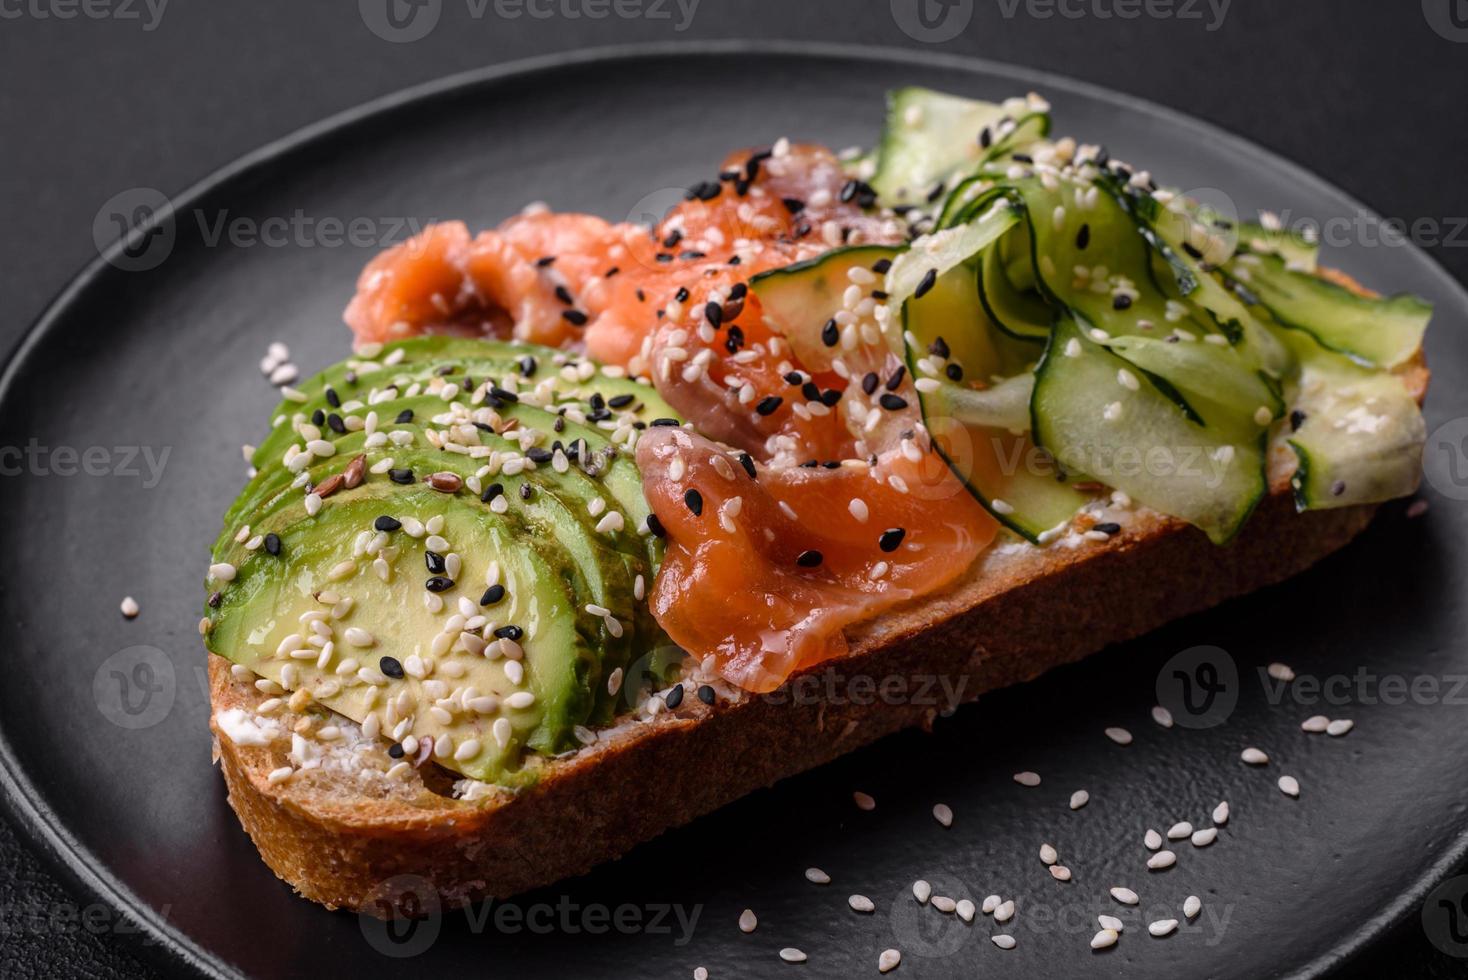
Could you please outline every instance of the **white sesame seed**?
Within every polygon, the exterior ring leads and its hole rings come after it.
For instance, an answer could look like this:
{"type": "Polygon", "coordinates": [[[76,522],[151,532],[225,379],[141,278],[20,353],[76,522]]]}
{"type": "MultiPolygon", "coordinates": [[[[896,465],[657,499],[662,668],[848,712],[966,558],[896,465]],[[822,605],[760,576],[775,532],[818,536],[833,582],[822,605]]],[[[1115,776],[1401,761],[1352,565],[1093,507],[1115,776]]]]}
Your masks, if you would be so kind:
{"type": "Polygon", "coordinates": [[[806,879],[812,883],[824,885],[829,884],[831,880],[829,875],[820,868],[811,867],[806,869],[805,874],[806,879]]]}
{"type": "Polygon", "coordinates": [[[1265,406],[1260,406],[1256,411],[1254,417],[1256,424],[1263,426],[1267,426],[1273,421],[1273,411],[1269,408],[1265,406]]]}
{"type": "Polygon", "coordinates": [[[1176,862],[1176,857],[1175,853],[1169,850],[1162,850],[1152,855],[1147,862],[1147,866],[1151,871],[1163,870],[1173,866],[1176,862]]]}
{"type": "Polygon", "coordinates": [[[209,566],[209,576],[214,579],[220,582],[230,582],[236,577],[237,571],[234,565],[227,563],[218,563],[209,566]]]}
{"type": "Polygon", "coordinates": [[[951,827],[953,820],[953,814],[951,808],[945,804],[940,803],[933,806],[932,813],[935,819],[944,827],[951,827]]]}
{"type": "Polygon", "coordinates": [[[976,914],[976,907],[972,901],[968,899],[960,899],[956,905],[956,913],[964,922],[972,922],[976,914]]]}
{"type": "Polygon", "coordinates": [[[789,947],[780,949],[779,957],[786,962],[795,963],[803,963],[808,959],[807,954],[797,948],[789,947]]]}
{"type": "Polygon", "coordinates": [[[1184,821],[1175,824],[1168,830],[1167,834],[1168,840],[1178,840],[1189,837],[1193,831],[1193,825],[1189,822],[1184,821]]]}
{"type": "Polygon", "coordinates": [[[1215,827],[1210,827],[1197,830],[1189,836],[1193,847],[1205,847],[1211,845],[1217,838],[1219,830],[1215,827]]]}
{"type": "Polygon", "coordinates": [[[990,501],[990,505],[995,512],[1001,515],[1010,515],[1014,513],[1014,507],[1007,501],[997,498],[990,501]]]}
{"type": "Polygon", "coordinates": [[[1287,682],[1291,681],[1295,679],[1295,673],[1288,665],[1278,662],[1273,662],[1268,665],[1267,670],[1268,676],[1276,680],[1287,682]]]}
{"type": "Polygon", "coordinates": [[[955,912],[956,908],[956,901],[950,897],[944,896],[933,896],[931,900],[931,904],[934,909],[942,913],[947,914],[955,912]]]}
{"type": "Polygon", "coordinates": [[[1211,816],[1214,823],[1221,826],[1227,824],[1230,814],[1230,807],[1228,801],[1221,801],[1214,809],[1211,816]]]}
{"type": "Polygon", "coordinates": [[[993,916],[996,922],[1005,922],[1012,918],[1015,912],[1015,902],[1012,900],[1006,900],[1000,904],[994,909],[993,916]]]}
{"type": "Polygon", "coordinates": [[[856,806],[863,811],[870,811],[875,809],[876,803],[873,797],[866,793],[857,791],[852,794],[856,806]]]}
{"type": "Polygon", "coordinates": [[[1090,941],[1090,947],[1094,950],[1098,950],[1108,948],[1116,944],[1118,938],[1118,934],[1115,930],[1107,929],[1102,929],[1095,934],[1090,941]]]}
{"type": "Polygon", "coordinates": [[[879,973],[885,974],[896,968],[900,964],[901,958],[900,951],[894,948],[889,948],[884,950],[879,954],[878,965],[879,973]]]}
{"type": "Polygon", "coordinates": [[[270,772],[267,778],[270,785],[276,785],[288,779],[293,775],[295,770],[289,766],[284,766],[275,769],[270,772]]]}
{"type": "Polygon", "coordinates": [[[868,897],[858,894],[854,894],[848,897],[848,905],[854,911],[861,913],[872,913],[875,909],[875,905],[868,897]]]}
{"type": "Polygon", "coordinates": [[[1327,731],[1330,723],[1330,719],[1323,715],[1316,715],[1307,719],[1301,723],[1301,728],[1304,732],[1311,733],[1321,733],[1327,731]]]}
{"type": "Polygon", "coordinates": [[[1048,843],[1043,843],[1040,848],[1039,853],[1041,861],[1046,865],[1054,865],[1058,859],[1058,854],[1055,848],[1048,843]]]}
{"type": "Polygon", "coordinates": [[[1067,882],[1071,880],[1072,874],[1069,868],[1062,865],[1056,865],[1050,866],[1049,871],[1051,875],[1056,881],[1067,882]]]}
{"type": "Polygon", "coordinates": [[[848,509],[852,516],[860,523],[864,523],[868,520],[869,514],[869,509],[865,501],[859,498],[854,498],[849,502],[848,509]]]}
{"type": "Polygon", "coordinates": [[[1252,747],[1247,747],[1241,754],[1241,760],[1245,763],[1251,765],[1264,765],[1268,763],[1269,759],[1268,755],[1258,748],[1252,747]]]}
{"type": "Polygon", "coordinates": [[[1070,809],[1077,810],[1085,806],[1089,801],[1089,793],[1085,790],[1078,790],[1071,795],[1069,803],[1070,809]]]}
{"type": "Polygon", "coordinates": [[[707,969],[701,966],[693,970],[693,980],[708,980],[709,975],[707,969]]]}
{"type": "Polygon", "coordinates": [[[476,757],[479,753],[481,749],[481,745],[479,741],[471,738],[461,743],[454,751],[454,759],[461,762],[468,761],[476,757]]]}
{"type": "Polygon", "coordinates": [[[1110,727],[1104,730],[1107,737],[1119,745],[1125,746],[1131,744],[1133,738],[1130,732],[1124,728],[1116,727],[1110,727]]]}
{"type": "Polygon", "coordinates": [[[1138,391],[1141,385],[1135,375],[1126,368],[1118,369],[1117,376],[1117,380],[1120,385],[1132,391],[1138,391]]]}
{"type": "Polygon", "coordinates": [[[528,691],[517,691],[504,699],[504,704],[508,707],[514,709],[522,709],[530,707],[535,701],[535,695],[528,691]]]}
{"type": "Polygon", "coordinates": [[[1162,846],[1163,838],[1158,832],[1153,829],[1149,828],[1144,835],[1144,846],[1149,850],[1156,851],[1162,846]]]}
{"type": "Polygon", "coordinates": [[[1015,782],[1028,787],[1034,787],[1040,784],[1041,778],[1038,774],[1031,771],[1025,771],[1014,774],[1013,778],[1015,782]]]}
{"type": "Polygon", "coordinates": [[[1164,728],[1173,728],[1174,720],[1169,710],[1161,705],[1156,705],[1151,710],[1151,715],[1154,721],[1160,726],[1164,728]]]}
{"type": "Polygon", "coordinates": [[[912,890],[915,898],[921,904],[926,904],[931,896],[931,885],[925,880],[919,879],[913,883],[912,890]]]}
{"type": "Polygon", "coordinates": [[[366,630],[358,627],[348,627],[344,635],[346,642],[352,646],[360,648],[369,648],[375,645],[376,641],[374,636],[366,630]]]}
{"type": "Polygon", "coordinates": [[[123,616],[129,619],[136,618],[140,612],[140,608],[134,597],[128,596],[121,601],[120,610],[123,616]]]}
{"type": "Polygon", "coordinates": [[[1335,737],[1343,736],[1352,730],[1354,726],[1354,721],[1347,719],[1337,719],[1331,721],[1326,729],[1328,735],[1335,737]]]}
{"type": "Polygon", "coordinates": [[[1102,929],[1108,929],[1119,934],[1124,931],[1124,923],[1119,918],[1109,915],[1102,914],[1097,917],[1097,921],[1102,929]]]}
{"type": "Polygon", "coordinates": [[[986,915],[993,913],[1000,903],[1001,899],[999,895],[989,895],[982,901],[981,910],[986,915]]]}
{"type": "Polygon", "coordinates": [[[747,934],[754,932],[758,924],[758,920],[754,912],[750,909],[746,908],[739,917],[738,922],[738,926],[741,931],[747,934]]]}
{"type": "Polygon", "coordinates": [[[1172,933],[1177,927],[1178,923],[1176,919],[1165,919],[1151,922],[1148,927],[1149,934],[1159,938],[1164,937],[1172,933]]]}
{"type": "Polygon", "coordinates": [[[1186,898],[1183,906],[1184,916],[1190,920],[1196,917],[1200,911],[1202,903],[1199,897],[1195,895],[1191,895],[1186,898]]]}
{"type": "Polygon", "coordinates": [[[1294,798],[1298,798],[1300,791],[1300,787],[1296,778],[1292,776],[1286,775],[1279,778],[1278,783],[1279,789],[1286,795],[1294,798]]]}

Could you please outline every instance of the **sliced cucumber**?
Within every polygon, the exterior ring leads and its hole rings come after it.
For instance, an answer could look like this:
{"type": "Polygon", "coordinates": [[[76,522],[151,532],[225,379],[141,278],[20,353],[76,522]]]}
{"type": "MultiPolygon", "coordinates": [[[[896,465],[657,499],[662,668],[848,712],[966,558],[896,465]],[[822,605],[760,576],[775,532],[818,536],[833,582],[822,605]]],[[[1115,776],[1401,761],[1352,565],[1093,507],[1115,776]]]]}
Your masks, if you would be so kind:
{"type": "Polygon", "coordinates": [[[1381,502],[1414,493],[1420,480],[1426,428],[1419,406],[1396,375],[1364,369],[1347,358],[1318,348],[1301,350],[1302,367],[1291,417],[1297,424],[1287,440],[1300,462],[1292,483],[1299,509],[1319,509],[1381,502]]]}
{"type": "Polygon", "coordinates": [[[1276,385],[1246,363],[1236,349],[1195,342],[1169,341],[1150,337],[1122,336],[1107,341],[1105,346],[1148,373],[1165,379],[1178,390],[1207,424],[1253,438],[1283,414],[1284,403],[1276,385]]]}
{"type": "Polygon", "coordinates": [[[1237,228],[1238,240],[1237,245],[1240,252],[1272,254],[1280,256],[1292,270],[1312,273],[1317,269],[1319,245],[1294,232],[1282,229],[1270,229],[1259,223],[1243,222],[1237,228]]]}
{"type": "Polygon", "coordinates": [[[1194,421],[1152,377],[1088,338],[1074,317],[1058,317],[1052,340],[1037,370],[1032,405],[1036,443],[1050,451],[1068,470],[1088,475],[1125,492],[1143,504],[1196,525],[1218,544],[1232,539],[1267,490],[1263,433],[1251,441],[1232,441],[1213,428],[1194,421]]]}
{"type": "Polygon", "coordinates": [[[851,276],[853,270],[864,269],[872,274],[861,291],[867,296],[884,281],[882,271],[898,254],[898,248],[882,245],[863,245],[836,249],[812,259],[757,275],[750,280],[750,289],[760,302],[765,322],[785,339],[801,365],[812,372],[830,370],[832,361],[848,347],[833,319],[844,307],[844,295],[855,283],[851,276]]]}
{"type": "Polygon", "coordinates": [[[923,289],[924,282],[931,276],[934,280],[979,254],[1018,222],[1019,215],[1006,199],[996,197],[983,213],[968,224],[924,236],[916,241],[893,261],[886,280],[889,305],[895,308],[923,289]]]}
{"type": "Polygon", "coordinates": [[[923,204],[939,185],[973,172],[984,162],[1048,134],[1050,120],[1046,113],[963,98],[918,87],[908,87],[889,93],[887,119],[877,153],[877,169],[870,183],[887,206],[923,204]]]}
{"type": "MultiPolygon", "coordinates": [[[[978,283],[980,300],[987,316],[1003,332],[1019,340],[1043,342],[1049,335],[1051,316],[1050,308],[1033,292],[1022,292],[1011,283],[1002,255],[1002,246],[988,249],[982,256],[978,283]]],[[[1018,237],[1021,229],[1016,229],[1010,237],[1018,237]]]]}
{"type": "Polygon", "coordinates": [[[1432,310],[1431,305],[1413,296],[1403,294],[1385,298],[1368,298],[1320,277],[1291,271],[1279,255],[1260,255],[1258,264],[1248,266],[1249,274],[1241,283],[1272,315],[1278,324],[1305,332],[1326,348],[1346,355],[1362,364],[1390,369],[1404,363],[1419,350],[1432,310]]]}

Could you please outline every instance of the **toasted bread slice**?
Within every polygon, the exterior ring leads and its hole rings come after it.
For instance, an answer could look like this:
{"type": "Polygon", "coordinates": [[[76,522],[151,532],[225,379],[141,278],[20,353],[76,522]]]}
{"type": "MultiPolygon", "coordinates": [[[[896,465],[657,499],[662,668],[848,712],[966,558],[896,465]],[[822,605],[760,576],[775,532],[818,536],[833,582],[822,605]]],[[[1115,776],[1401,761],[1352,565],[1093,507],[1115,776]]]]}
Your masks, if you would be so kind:
{"type": "MultiPolygon", "coordinates": [[[[223,658],[210,654],[212,728],[231,803],[268,866],[304,896],[326,905],[389,915],[423,907],[426,890],[447,906],[514,894],[573,876],[756,789],[801,772],[903,728],[931,723],[937,709],[927,704],[825,702],[818,683],[801,697],[746,695],[724,686],[713,706],[689,695],[676,708],[626,720],[574,754],[548,761],[543,779],[515,793],[477,785],[466,798],[455,798],[454,777],[430,763],[390,777],[387,743],[367,741],[350,721],[290,715],[257,716],[264,697],[223,658]],[[647,772],[697,774],[670,796],[645,780],[647,772]],[[316,758],[310,767],[284,774],[304,756],[316,758]]],[[[951,590],[919,600],[848,632],[850,656],[791,678],[790,685],[834,667],[845,677],[963,677],[966,698],[1022,681],[1178,618],[1292,576],[1349,542],[1372,519],[1373,506],[1296,513],[1288,484],[1295,460],[1282,442],[1271,451],[1271,489],[1234,543],[1219,548],[1194,528],[1144,509],[1110,508],[1092,517],[1122,524],[1122,531],[1104,542],[1073,535],[1041,549],[1018,542],[991,549],[951,590]]],[[[1420,358],[1398,372],[1419,403],[1426,392],[1428,373],[1420,358]]]]}

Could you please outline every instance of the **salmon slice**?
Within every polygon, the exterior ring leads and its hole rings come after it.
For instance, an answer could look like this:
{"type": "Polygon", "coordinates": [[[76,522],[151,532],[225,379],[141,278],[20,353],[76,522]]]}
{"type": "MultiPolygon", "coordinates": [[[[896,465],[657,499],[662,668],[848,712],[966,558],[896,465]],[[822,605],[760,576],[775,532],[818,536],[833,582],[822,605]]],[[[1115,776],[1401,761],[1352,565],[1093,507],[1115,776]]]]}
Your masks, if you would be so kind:
{"type": "Polygon", "coordinates": [[[712,656],[720,676],[748,691],[769,692],[798,670],[847,653],[843,628],[914,597],[941,589],[959,577],[996,535],[998,526],[941,463],[932,468],[930,453],[917,462],[896,448],[873,465],[855,461],[828,467],[761,467],[700,436],[679,428],[654,428],[639,441],[637,453],[649,502],[666,535],[666,555],[649,597],[652,613],[676,644],[700,657],[712,656]]]}

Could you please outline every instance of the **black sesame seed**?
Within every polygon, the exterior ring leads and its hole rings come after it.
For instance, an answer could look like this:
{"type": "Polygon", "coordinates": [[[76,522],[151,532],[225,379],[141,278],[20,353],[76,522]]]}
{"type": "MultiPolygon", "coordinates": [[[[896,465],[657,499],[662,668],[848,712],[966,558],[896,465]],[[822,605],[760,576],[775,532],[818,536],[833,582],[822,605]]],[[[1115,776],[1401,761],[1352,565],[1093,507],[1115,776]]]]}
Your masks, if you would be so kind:
{"type": "Polygon", "coordinates": [[[574,298],[569,291],[564,285],[556,285],[554,292],[555,296],[563,303],[568,306],[572,306],[575,302],[574,298]]]}
{"type": "Polygon", "coordinates": [[[551,462],[553,458],[553,452],[543,447],[531,447],[525,452],[526,457],[537,464],[543,464],[551,462]]]}
{"type": "Polygon", "coordinates": [[[515,403],[519,401],[519,397],[517,393],[508,390],[500,387],[492,385],[489,390],[489,394],[494,398],[502,402],[506,402],[515,403]]]}
{"type": "Polygon", "coordinates": [[[882,275],[886,274],[890,269],[892,265],[892,261],[887,258],[880,259],[871,266],[871,270],[875,273],[882,275]]]}
{"type": "Polygon", "coordinates": [[[1182,244],[1183,249],[1188,255],[1196,260],[1200,260],[1203,257],[1201,251],[1189,242],[1185,241],[1182,244]]]}
{"type": "Polygon", "coordinates": [[[888,391],[895,391],[902,383],[905,377],[906,370],[905,366],[899,366],[888,379],[885,384],[888,391]]]}
{"type": "Polygon", "coordinates": [[[736,284],[730,289],[729,296],[730,300],[737,300],[742,299],[747,295],[748,291],[747,283],[741,282],[736,284]]]}
{"type": "Polygon", "coordinates": [[[1346,483],[1342,480],[1337,480],[1330,486],[1330,493],[1334,496],[1340,496],[1346,491],[1346,483]]]}
{"type": "Polygon", "coordinates": [[[662,244],[664,248],[670,249],[674,248],[682,241],[683,237],[682,231],[678,229],[674,229],[662,239],[662,244]]]}
{"type": "Polygon", "coordinates": [[[823,327],[821,333],[821,337],[823,344],[827,347],[834,347],[839,342],[840,336],[840,330],[834,318],[827,321],[823,327]]]}
{"type": "Polygon", "coordinates": [[[842,187],[839,193],[839,200],[844,203],[850,202],[857,194],[859,187],[859,182],[853,179],[846,182],[842,187]]]}
{"type": "Polygon", "coordinates": [[[412,409],[405,409],[396,416],[395,422],[398,424],[404,424],[411,423],[414,417],[414,413],[412,409]]]}
{"type": "Polygon", "coordinates": [[[925,295],[932,289],[936,282],[937,278],[937,270],[934,268],[927,271],[915,289],[913,295],[915,299],[920,298],[925,295]]]}
{"type": "Polygon", "coordinates": [[[311,418],[312,424],[319,426],[325,424],[325,415],[324,411],[320,409],[317,409],[312,413],[311,418]]]}
{"type": "Polygon", "coordinates": [[[382,656],[379,661],[379,669],[385,676],[395,679],[401,679],[405,676],[403,667],[399,660],[391,656],[382,656]]]}
{"type": "Polygon", "coordinates": [[[530,378],[535,374],[538,366],[537,360],[533,357],[529,356],[525,356],[518,361],[520,375],[525,378],[530,378]]]}
{"type": "Polygon", "coordinates": [[[978,139],[980,146],[984,149],[990,148],[992,144],[992,134],[989,127],[985,126],[980,132],[978,139]]]}
{"type": "Polygon", "coordinates": [[[455,584],[453,580],[445,576],[436,575],[427,579],[425,583],[425,588],[434,593],[440,593],[452,589],[455,584]]]}
{"type": "Polygon", "coordinates": [[[708,685],[701,685],[697,690],[697,696],[699,700],[708,705],[715,704],[716,694],[712,686],[708,685]]]}
{"type": "Polygon", "coordinates": [[[544,256],[536,260],[536,265],[542,269],[551,265],[555,262],[556,258],[555,256],[544,256]]]}
{"type": "Polygon", "coordinates": [[[820,399],[821,395],[819,387],[813,382],[806,382],[802,387],[802,394],[807,400],[816,401],[820,399]]]}
{"type": "Polygon", "coordinates": [[[883,394],[879,400],[879,404],[885,409],[892,411],[898,411],[906,408],[908,403],[905,399],[889,392],[883,394]]]}
{"type": "Polygon", "coordinates": [[[805,207],[805,202],[797,198],[786,197],[782,199],[782,203],[790,214],[794,215],[800,213],[805,207]]]}
{"type": "Polygon", "coordinates": [[[750,454],[746,452],[739,453],[738,460],[740,464],[752,480],[757,478],[757,473],[754,462],[750,454]]]}
{"type": "Polygon", "coordinates": [[[331,387],[325,388],[325,396],[328,404],[335,408],[341,408],[341,400],[337,392],[331,387]]]}
{"type": "Polygon", "coordinates": [[[425,561],[427,569],[432,575],[442,575],[446,570],[446,562],[443,556],[431,550],[425,551],[425,561]]]}
{"type": "Polygon", "coordinates": [[[963,370],[961,365],[955,362],[948,364],[945,368],[945,373],[948,378],[955,382],[961,381],[963,377],[963,370]]]}
{"type": "Polygon", "coordinates": [[[388,748],[388,753],[391,758],[398,759],[402,758],[405,754],[405,751],[402,745],[398,743],[394,743],[388,748]]]}
{"type": "Polygon", "coordinates": [[[905,536],[905,528],[891,528],[884,531],[879,538],[879,547],[881,551],[889,553],[895,551],[901,544],[905,536]]]}
{"type": "Polygon", "coordinates": [[[1075,243],[1078,250],[1085,250],[1089,245],[1091,234],[1091,230],[1088,223],[1083,223],[1076,235],[1075,243]]]}
{"type": "Polygon", "coordinates": [[[1103,522],[1095,525],[1092,529],[1108,535],[1113,535],[1119,533],[1121,529],[1120,524],[1113,522],[1103,522]]]}
{"type": "Polygon", "coordinates": [[[504,492],[503,484],[497,482],[491,484],[484,489],[480,497],[482,503],[490,503],[504,492]]]}
{"type": "Polygon", "coordinates": [[[657,427],[677,427],[682,424],[677,419],[667,418],[658,418],[651,421],[650,425],[657,427]]]}
{"type": "Polygon", "coordinates": [[[763,398],[757,405],[755,411],[762,416],[768,416],[775,412],[781,405],[783,401],[782,397],[773,395],[763,398]]]}
{"type": "Polygon", "coordinates": [[[721,192],[721,188],[718,182],[714,181],[706,181],[698,184],[691,188],[689,192],[690,199],[695,198],[706,202],[718,197],[721,192]]]}
{"type": "Polygon", "coordinates": [[[929,346],[928,350],[930,354],[945,359],[951,357],[951,350],[945,339],[939,335],[929,346]]]}
{"type": "Polygon", "coordinates": [[[833,407],[842,399],[843,391],[836,389],[828,389],[821,393],[820,401],[828,407],[833,407]]]}
{"type": "Polygon", "coordinates": [[[386,532],[393,532],[401,529],[402,525],[400,521],[388,515],[384,515],[376,518],[374,522],[374,528],[379,531],[386,532]]]}
{"type": "Polygon", "coordinates": [[[665,703],[668,709],[675,709],[681,705],[684,695],[684,688],[681,683],[671,689],[667,694],[665,698],[665,703]]]}
{"type": "Polygon", "coordinates": [[[411,484],[414,482],[413,471],[408,468],[395,468],[389,470],[389,476],[393,483],[404,485],[411,484]]]}
{"type": "Polygon", "coordinates": [[[328,427],[334,432],[342,435],[346,434],[347,430],[343,420],[337,413],[331,413],[326,420],[328,427]]]}
{"type": "Polygon", "coordinates": [[[508,624],[498,628],[493,631],[493,635],[498,638],[505,639],[510,639],[517,642],[524,637],[524,631],[519,625],[508,624]]]}
{"type": "Polygon", "coordinates": [[[840,461],[836,460],[831,460],[823,463],[822,467],[828,470],[835,470],[841,467],[840,461]]]}
{"type": "Polygon", "coordinates": [[[1291,411],[1290,416],[1290,424],[1292,432],[1297,432],[1304,423],[1308,417],[1304,411],[1297,409],[1291,411]]]}
{"type": "Polygon", "coordinates": [[[797,557],[797,564],[801,567],[806,567],[808,568],[820,566],[823,561],[823,556],[820,551],[812,549],[801,552],[797,557]]]}
{"type": "Polygon", "coordinates": [[[666,538],[666,530],[656,515],[651,513],[646,517],[646,522],[650,533],[657,538],[666,538]]]}
{"type": "Polygon", "coordinates": [[[675,294],[675,300],[680,303],[687,301],[690,295],[689,290],[685,287],[680,287],[675,294]]]}
{"type": "Polygon", "coordinates": [[[479,601],[479,606],[484,607],[494,605],[503,600],[506,594],[506,588],[501,584],[497,584],[491,586],[484,592],[479,601]]]}
{"type": "Polygon", "coordinates": [[[805,377],[801,372],[792,370],[783,376],[785,381],[792,386],[798,386],[804,383],[805,377]]]}
{"type": "Polygon", "coordinates": [[[870,395],[874,393],[880,383],[880,377],[874,372],[870,372],[862,378],[861,386],[865,394],[870,395]]]}
{"type": "Polygon", "coordinates": [[[699,491],[695,488],[689,488],[684,495],[684,501],[689,510],[696,516],[701,516],[703,509],[703,499],[699,491]]]}
{"type": "Polygon", "coordinates": [[[1113,308],[1118,311],[1123,311],[1129,309],[1133,303],[1131,296],[1127,294],[1119,294],[1113,297],[1113,308]]]}
{"type": "Polygon", "coordinates": [[[222,593],[218,591],[213,591],[208,598],[207,603],[210,608],[219,608],[222,603],[222,593]]]}
{"type": "Polygon", "coordinates": [[[624,408],[629,405],[634,401],[636,396],[630,392],[608,398],[607,402],[608,406],[615,409],[619,409],[624,408]]]}
{"type": "Polygon", "coordinates": [[[722,325],[723,313],[722,306],[718,303],[711,301],[705,304],[704,310],[705,316],[711,326],[716,329],[722,325]]]}
{"type": "Polygon", "coordinates": [[[519,490],[519,494],[522,500],[529,500],[533,497],[534,487],[529,482],[521,483],[519,490]]]}
{"type": "Polygon", "coordinates": [[[281,553],[282,545],[281,540],[278,535],[272,532],[267,534],[264,539],[263,544],[265,551],[272,556],[277,556],[281,553]]]}
{"type": "Polygon", "coordinates": [[[588,316],[584,312],[577,310],[566,310],[561,312],[561,317],[574,326],[584,326],[589,320],[588,316]]]}

